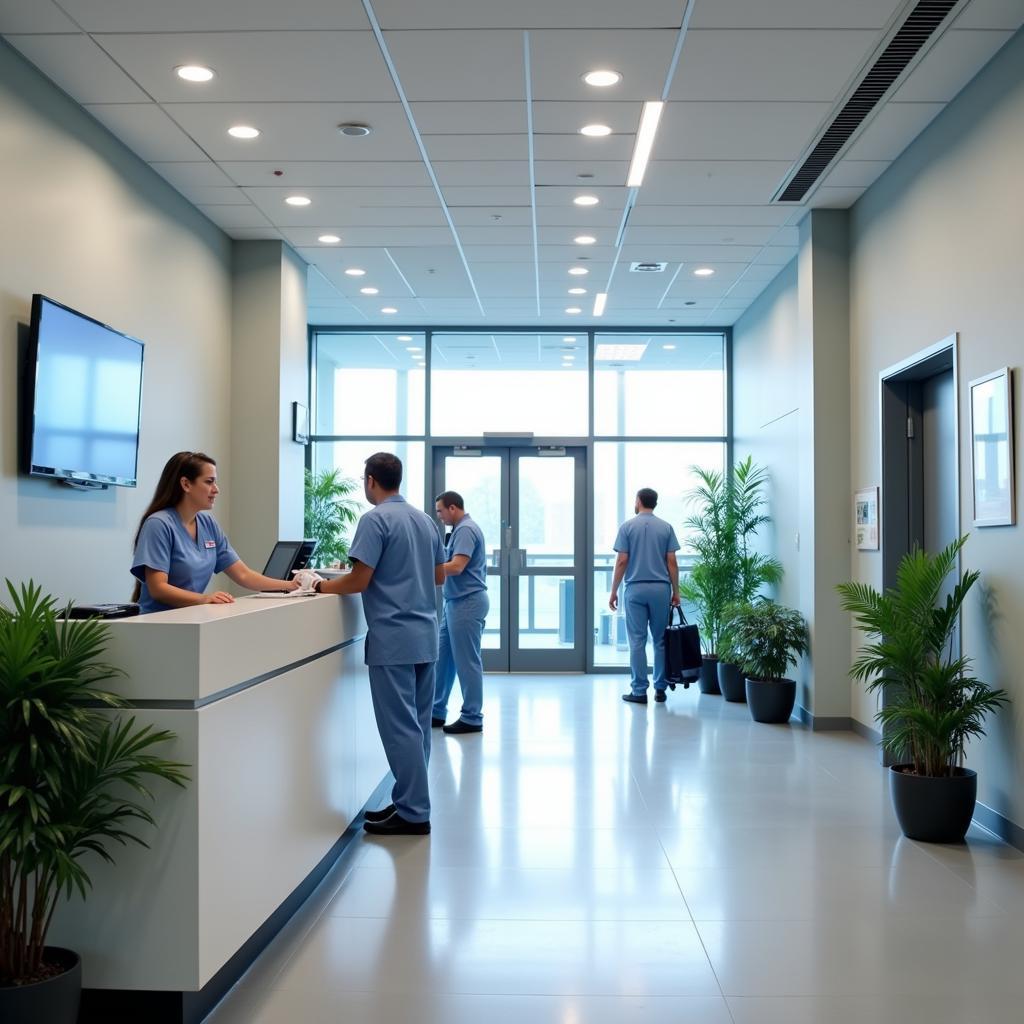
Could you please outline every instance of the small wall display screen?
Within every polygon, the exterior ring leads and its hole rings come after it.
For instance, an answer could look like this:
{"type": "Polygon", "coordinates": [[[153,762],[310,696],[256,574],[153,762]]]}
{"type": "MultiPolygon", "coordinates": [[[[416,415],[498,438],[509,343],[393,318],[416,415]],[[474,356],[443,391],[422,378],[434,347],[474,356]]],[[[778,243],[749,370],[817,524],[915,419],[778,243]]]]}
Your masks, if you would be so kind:
{"type": "Polygon", "coordinates": [[[136,486],[137,464],[144,343],[38,294],[33,299],[27,384],[26,459],[29,474],[87,483],[136,486]]]}

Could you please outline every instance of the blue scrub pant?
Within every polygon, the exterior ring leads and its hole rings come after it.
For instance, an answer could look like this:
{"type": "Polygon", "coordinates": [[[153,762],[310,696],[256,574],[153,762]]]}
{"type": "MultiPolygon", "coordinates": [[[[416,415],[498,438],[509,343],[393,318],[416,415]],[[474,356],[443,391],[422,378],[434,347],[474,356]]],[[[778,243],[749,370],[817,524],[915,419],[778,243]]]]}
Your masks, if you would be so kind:
{"type": "Polygon", "coordinates": [[[648,628],[652,636],[654,649],[654,687],[656,691],[666,690],[665,667],[664,632],[669,622],[671,594],[671,583],[652,582],[633,582],[625,587],[624,598],[625,619],[630,652],[631,686],[632,693],[636,695],[645,694],[648,688],[648,666],[646,652],[648,628]]]}
{"type": "Polygon", "coordinates": [[[440,627],[435,699],[433,707],[433,718],[446,718],[448,701],[457,673],[462,691],[463,701],[460,720],[471,725],[482,725],[482,700],[483,672],[481,648],[482,633],[489,608],[489,596],[483,589],[460,598],[445,601],[440,627]]]}
{"type": "Polygon", "coordinates": [[[392,791],[392,800],[399,815],[408,821],[421,823],[430,819],[430,808],[427,765],[430,753],[431,735],[430,717],[434,691],[435,662],[406,665],[369,665],[368,669],[374,714],[389,766],[396,781],[392,791]]]}

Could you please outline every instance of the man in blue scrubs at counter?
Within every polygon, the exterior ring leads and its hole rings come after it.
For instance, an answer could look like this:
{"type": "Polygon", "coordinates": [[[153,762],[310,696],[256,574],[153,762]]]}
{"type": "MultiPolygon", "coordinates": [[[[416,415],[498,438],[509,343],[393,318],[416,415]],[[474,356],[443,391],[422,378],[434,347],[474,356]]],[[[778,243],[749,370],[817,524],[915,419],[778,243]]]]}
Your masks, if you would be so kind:
{"type": "Polygon", "coordinates": [[[634,508],[636,515],[621,526],[614,544],[617,555],[609,599],[609,609],[617,611],[619,584],[625,579],[624,608],[630,653],[631,689],[622,699],[631,703],[647,704],[648,668],[646,649],[648,629],[654,644],[654,678],[655,700],[660,703],[666,700],[667,681],[665,677],[664,633],[669,621],[670,607],[680,603],[676,552],[680,547],[672,525],[653,514],[659,497],[653,489],[643,488],[637,492],[634,508]]]}
{"type": "Polygon", "coordinates": [[[366,460],[364,480],[365,497],[374,507],[360,519],[348,555],[353,570],[343,577],[314,583],[318,593],[361,594],[368,631],[365,648],[375,719],[395,783],[389,807],[365,813],[365,831],[379,835],[420,835],[430,833],[430,805],[427,770],[438,641],[435,588],[443,582],[444,547],[439,533],[430,516],[408,504],[399,492],[403,463],[391,453],[376,453],[366,460]]]}
{"type": "Polygon", "coordinates": [[[483,675],[481,640],[489,605],[486,580],[486,551],[484,533],[465,511],[463,498],[456,491],[445,491],[435,499],[436,514],[442,523],[453,528],[446,546],[447,560],[442,567],[445,575],[443,591],[444,603],[440,630],[435,699],[432,722],[433,727],[442,727],[445,734],[455,735],[482,731],[482,697],[483,675]],[[457,673],[464,700],[459,719],[446,726],[447,704],[457,673]]]}

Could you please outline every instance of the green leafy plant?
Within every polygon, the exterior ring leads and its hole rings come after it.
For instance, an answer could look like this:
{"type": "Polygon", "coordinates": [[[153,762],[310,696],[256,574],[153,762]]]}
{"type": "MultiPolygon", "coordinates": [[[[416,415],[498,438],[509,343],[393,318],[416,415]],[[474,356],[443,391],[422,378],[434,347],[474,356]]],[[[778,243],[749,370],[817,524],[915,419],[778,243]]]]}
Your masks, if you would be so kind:
{"type": "Polygon", "coordinates": [[[748,678],[761,681],[782,679],[788,667],[797,663],[797,657],[808,650],[807,624],[799,612],[768,600],[761,601],[733,607],[730,617],[730,655],[748,678]]]}
{"type": "Polygon", "coordinates": [[[360,505],[355,495],[358,487],[357,481],[342,477],[338,469],[322,470],[315,474],[307,469],[305,473],[304,512],[304,536],[317,540],[317,547],[312,561],[315,567],[328,566],[335,562],[344,562],[348,555],[348,529],[358,520],[360,505]]]}
{"type": "Polygon", "coordinates": [[[951,589],[948,583],[967,537],[960,537],[935,556],[916,548],[901,560],[895,586],[881,593],[867,584],[851,582],[838,586],[843,608],[853,614],[855,623],[871,640],[861,647],[849,674],[866,685],[869,692],[883,692],[884,704],[875,717],[882,727],[882,744],[896,762],[912,764],[914,773],[931,777],[950,776],[963,765],[967,741],[984,734],[983,723],[986,716],[1008,701],[1008,695],[971,675],[971,660],[957,653],[954,637],[964,599],[979,578],[979,572],[959,572],[951,589]]]}
{"type": "Polygon", "coordinates": [[[734,467],[732,475],[696,467],[692,469],[699,482],[688,498],[697,510],[684,521],[689,534],[689,543],[697,557],[693,567],[680,584],[681,597],[696,607],[705,655],[720,656],[727,610],[732,605],[753,601],[764,586],[778,583],[782,577],[782,566],[777,560],[750,549],[758,528],[771,520],[764,510],[767,503],[763,493],[768,474],[748,457],[734,467]]]}
{"type": "Polygon", "coordinates": [[[184,786],[184,765],[155,757],[151,749],[174,739],[174,733],[139,726],[116,711],[125,703],[104,686],[122,673],[102,660],[109,633],[100,620],[68,621],[54,600],[30,582],[18,588],[6,581],[12,607],[0,605],[0,933],[0,987],[44,979],[54,971],[42,961],[46,935],[60,896],[85,895],[91,883],[83,858],[90,852],[111,863],[111,843],[147,845],[133,826],[155,824],[146,804],[153,798],[145,783],[153,777],[184,786]]]}

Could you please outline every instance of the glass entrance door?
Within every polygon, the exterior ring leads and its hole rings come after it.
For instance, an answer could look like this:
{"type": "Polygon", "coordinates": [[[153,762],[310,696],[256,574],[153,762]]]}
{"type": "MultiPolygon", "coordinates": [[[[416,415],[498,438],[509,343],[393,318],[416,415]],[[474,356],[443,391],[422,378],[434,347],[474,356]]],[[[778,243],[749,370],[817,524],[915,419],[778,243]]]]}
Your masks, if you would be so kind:
{"type": "Polygon", "coordinates": [[[504,448],[463,446],[434,449],[434,494],[453,489],[464,497],[466,510],[483,530],[489,552],[487,574],[491,606],[483,638],[484,667],[489,671],[583,671],[585,663],[584,633],[585,501],[585,449],[541,447],[504,448]]]}

